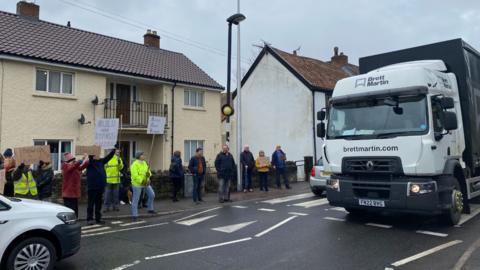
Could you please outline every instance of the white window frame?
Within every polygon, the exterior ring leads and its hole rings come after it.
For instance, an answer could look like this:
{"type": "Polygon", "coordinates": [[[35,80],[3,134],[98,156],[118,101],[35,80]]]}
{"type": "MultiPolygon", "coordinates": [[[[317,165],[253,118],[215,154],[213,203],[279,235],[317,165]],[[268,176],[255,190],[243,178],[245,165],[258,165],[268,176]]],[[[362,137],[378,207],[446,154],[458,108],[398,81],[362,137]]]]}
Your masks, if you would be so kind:
{"type": "Polygon", "coordinates": [[[198,108],[205,108],[205,91],[201,90],[193,89],[185,89],[184,92],[184,105],[185,107],[198,108]],[[196,97],[195,104],[191,104],[193,103],[192,98],[192,94],[195,94],[196,97]],[[187,104],[185,104],[185,95],[188,95],[188,99],[187,104]],[[200,96],[202,98],[200,99],[199,98],[200,96]],[[200,100],[201,100],[201,102],[199,102],[200,100]]]}
{"type": "Polygon", "coordinates": [[[35,71],[35,82],[34,86],[35,92],[53,94],[72,96],[75,94],[75,73],[71,72],[66,72],[57,70],[53,70],[44,68],[36,68],[35,71]],[[60,92],[52,92],[51,93],[49,84],[50,80],[50,72],[56,72],[60,73],[60,92]],[[37,73],[38,71],[42,71],[47,73],[46,84],[46,90],[38,90],[37,87],[37,73]],[[72,82],[71,89],[72,89],[71,93],[64,93],[63,90],[63,76],[65,75],[70,75],[72,78],[72,82]]]}
{"type": "Polygon", "coordinates": [[[194,156],[195,152],[195,148],[196,150],[199,146],[200,147],[204,149],[205,145],[205,140],[184,140],[184,159],[184,163],[188,163],[192,156],[194,156]],[[185,146],[188,142],[188,152],[187,149],[185,146]],[[192,144],[195,143],[195,147],[193,148],[192,149],[192,144]]]}
{"type": "Polygon", "coordinates": [[[56,141],[58,144],[58,156],[57,167],[58,169],[54,171],[59,172],[61,169],[61,162],[63,157],[62,154],[61,144],[65,142],[66,143],[70,143],[70,148],[71,148],[70,152],[73,153],[73,140],[63,139],[34,139],[33,142],[34,145],[47,145],[48,141],[56,141]],[[42,144],[35,144],[37,143],[44,143],[42,144]]]}

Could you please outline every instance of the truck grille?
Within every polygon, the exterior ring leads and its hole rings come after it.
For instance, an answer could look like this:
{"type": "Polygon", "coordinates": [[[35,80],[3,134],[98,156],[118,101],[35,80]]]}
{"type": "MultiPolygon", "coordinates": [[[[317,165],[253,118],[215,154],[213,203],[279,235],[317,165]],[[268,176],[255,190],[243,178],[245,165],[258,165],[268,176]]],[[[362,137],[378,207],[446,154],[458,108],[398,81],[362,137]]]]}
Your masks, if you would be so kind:
{"type": "Polygon", "coordinates": [[[400,158],[396,157],[387,157],[383,158],[375,157],[363,157],[361,158],[344,158],[342,162],[342,172],[345,174],[366,173],[389,174],[402,174],[403,172],[402,166],[400,158]]]}

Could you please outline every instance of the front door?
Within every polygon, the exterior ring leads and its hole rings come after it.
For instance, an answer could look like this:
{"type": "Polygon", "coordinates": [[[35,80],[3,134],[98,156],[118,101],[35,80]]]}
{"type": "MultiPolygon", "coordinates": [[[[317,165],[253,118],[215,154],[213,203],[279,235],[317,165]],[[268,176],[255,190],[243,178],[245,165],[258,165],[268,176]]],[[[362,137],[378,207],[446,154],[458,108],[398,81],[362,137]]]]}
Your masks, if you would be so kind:
{"type": "Polygon", "coordinates": [[[116,87],[117,109],[117,117],[122,120],[122,124],[130,124],[131,91],[131,87],[128,85],[121,84],[117,84],[116,87]]]}

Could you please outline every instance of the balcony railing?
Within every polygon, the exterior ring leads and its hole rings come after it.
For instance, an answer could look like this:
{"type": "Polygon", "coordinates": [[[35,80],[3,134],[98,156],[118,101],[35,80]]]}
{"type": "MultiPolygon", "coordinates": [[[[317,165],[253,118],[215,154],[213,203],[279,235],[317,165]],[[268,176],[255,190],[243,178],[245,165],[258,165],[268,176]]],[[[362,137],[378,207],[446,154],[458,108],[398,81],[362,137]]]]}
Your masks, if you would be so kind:
{"type": "Polygon", "coordinates": [[[167,106],[159,103],[143,102],[136,101],[128,102],[112,99],[105,99],[104,104],[104,118],[117,118],[121,119],[121,126],[129,128],[146,128],[148,124],[148,120],[149,116],[166,116],[167,106]]]}

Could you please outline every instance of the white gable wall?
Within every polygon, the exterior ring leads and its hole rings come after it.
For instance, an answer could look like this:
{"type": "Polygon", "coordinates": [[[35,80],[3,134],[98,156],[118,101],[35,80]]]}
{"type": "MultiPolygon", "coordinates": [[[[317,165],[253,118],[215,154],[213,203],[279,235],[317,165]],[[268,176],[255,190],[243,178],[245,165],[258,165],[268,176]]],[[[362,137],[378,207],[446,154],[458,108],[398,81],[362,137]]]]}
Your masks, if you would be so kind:
{"type": "MultiPolygon", "coordinates": [[[[304,156],[314,156],[313,127],[312,92],[285,67],[270,54],[266,54],[261,60],[241,89],[242,97],[242,128],[243,144],[249,144],[253,153],[257,156],[259,150],[264,150],[269,157],[277,144],[281,144],[289,160],[303,160],[304,156]]],[[[317,97],[316,100],[323,100],[323,108],[325,99],[323,93],[317,93],[318,96],[323,96],[323,98],[317,97]]]]}

